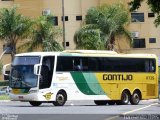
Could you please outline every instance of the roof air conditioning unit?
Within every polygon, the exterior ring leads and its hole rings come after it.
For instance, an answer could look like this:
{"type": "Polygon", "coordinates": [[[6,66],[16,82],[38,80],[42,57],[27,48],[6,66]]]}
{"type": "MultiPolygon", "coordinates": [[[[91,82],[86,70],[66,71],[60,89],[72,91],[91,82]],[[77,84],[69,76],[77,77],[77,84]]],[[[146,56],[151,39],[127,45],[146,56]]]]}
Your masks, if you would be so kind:
{"type": "Polygon", "coordinates": [[[50,15],[51,13],[50,9],[43,9],[42,11],[42,15],[50,15]]]}
{"type": "Polygon", "coordinates": [[[139,32],[132,32],[131,34],[132,38],[138,38],[139,36],[139,32]]]}

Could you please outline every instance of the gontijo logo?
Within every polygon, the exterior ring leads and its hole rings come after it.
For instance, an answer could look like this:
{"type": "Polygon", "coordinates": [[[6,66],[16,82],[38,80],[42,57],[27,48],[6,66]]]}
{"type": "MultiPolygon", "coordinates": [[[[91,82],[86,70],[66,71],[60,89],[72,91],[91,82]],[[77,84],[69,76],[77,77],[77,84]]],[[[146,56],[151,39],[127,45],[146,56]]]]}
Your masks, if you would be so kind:
{"type": "Polygon", "coordinates": [[[44,96],[46,100],[50,100],[52,95],[54,94],[50,92],[48,93],[47,93],[44,95],[42,96],[44,96]]]}
{"type": "Polygon", "coordinates": [[[133,75],[129,74],[103,74],[103,80],[127,80],[125,81],[130,80],[128,81],[133,80],[133,75]]]}

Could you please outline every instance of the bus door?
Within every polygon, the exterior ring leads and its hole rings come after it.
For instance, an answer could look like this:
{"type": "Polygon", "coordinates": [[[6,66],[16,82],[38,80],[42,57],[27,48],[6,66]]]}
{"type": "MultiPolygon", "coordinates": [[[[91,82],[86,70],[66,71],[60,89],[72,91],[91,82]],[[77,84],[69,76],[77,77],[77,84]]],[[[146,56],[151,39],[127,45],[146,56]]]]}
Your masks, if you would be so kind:
{"type": "Polygon", "coordinates": [[[53,76],[54,63],[55,57],[53,56],[44,56],[42,61],[41,74],[39,82],[39,89],[49,88],[51,85],[52,80],[53,76]]]}

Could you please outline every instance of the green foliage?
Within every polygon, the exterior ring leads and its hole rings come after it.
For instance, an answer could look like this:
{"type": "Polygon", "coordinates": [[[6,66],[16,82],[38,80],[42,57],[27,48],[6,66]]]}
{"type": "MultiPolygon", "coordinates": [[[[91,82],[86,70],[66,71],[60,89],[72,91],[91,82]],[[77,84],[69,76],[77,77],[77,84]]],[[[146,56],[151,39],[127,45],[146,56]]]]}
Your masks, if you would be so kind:
{"type": "Polygon", "coordinates": [[[32,22],[29,18],[25,17],[20,14],[19,15],[16,11],[18,9],[15,6],[11,8],[4,8],[0,9],[0,39],[5,41],[5,43],[11,45],[13,49],[12,52],[12,58],[16,52],[16,45],[18,41],[18,40],[22,40],[23,38],[27,38],[30,34],[32,23],[32,22]]]}
{"type": "Polygon", "coordinates": [[[106,48],[110,50],[114,49],[115,41],[115,37],[119,35],[124,35],[131,40],[131,38],[130,33],[123,27],[127,25],[129,20],[128,15],[129,14],[122,4],[116,4],[112,5],[105,5],[97,7],[93,7],[89,9],[87,13],[85,23],[83,27],[75,33],[74,40],[77,46],[77,48],[90,49],[106,49],[106,48]]]}
{"type": "Polygon", "coordinates": [[[141,2],[144,0],[131,0],[133,1],[129,2],[129,4],[131,7],[130,6],[130,11],[133,11],[137,9],[141,6],[141,2]]]}
{"type": "Polygon", "coordinates": [[[0,86],[9,86],[9,81],[4,81],[0,80],[0,86]]]}
{"type": "MultiPolygon", "coordinates": [[[[147,4],[148,4],[152,12],[156,14],[157,16],[157,17],[154,22],[156,26],[159,26],[160,24],[160,0],[147,0],[147,4]]],[[[128,4],[131,5],[130,11],[134,11],[134,10],[139,8],[141,5],[142,1],[145,1],[143,0],[133,0],[128,4]]]]}
{"type": "Polygon", "coordinates": [[[26,49],[28,50],[26,51],[33,51],[33,50],[38,48],[42,48],[42,51],[59,51],[63,50],[62,48],[56,40],[61,34],[62,33],[60,29],[53,26],[53,24],[51,20],[50,19],[51,16],[41,16],[36,20],[34,21],[34,25],[32,33],[32,37],[30,41],[27,42],[23,45],[18,48],[19,50],[26,49]]]}

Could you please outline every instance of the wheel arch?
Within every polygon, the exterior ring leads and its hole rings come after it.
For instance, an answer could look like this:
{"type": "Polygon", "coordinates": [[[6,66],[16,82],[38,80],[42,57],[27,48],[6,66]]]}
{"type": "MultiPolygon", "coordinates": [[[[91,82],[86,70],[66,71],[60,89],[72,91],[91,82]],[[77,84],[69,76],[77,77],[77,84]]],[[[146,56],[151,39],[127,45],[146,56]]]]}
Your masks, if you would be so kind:
{"type": "Polygon", "coordinates": [[[127,88],[126,88],[122,90],[121,93],[121,94],[125,91],[129,93],[130,97],[131,95],[131,93],[129,89],[127,88]]]}
{"type": "Polygon", "coordinates": [[[134,90],[132,94],[136,92],[138,92],[140,96],[140,100],[142,100],[142,94],[140,90],[140,88],[139,90],[138,88],[134,90]]]}
{"type": "Polygon", "coordinates": [[[64,89],[60,89],[57,93],[59,92],[63,92],[66,96],[66,101],[68,98],[67,97],[67,93],[64,89]]]}

